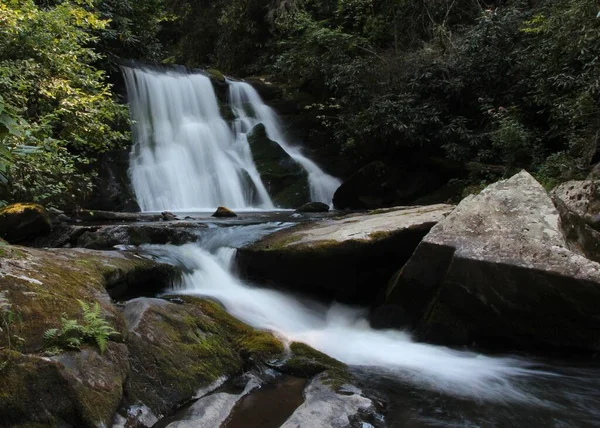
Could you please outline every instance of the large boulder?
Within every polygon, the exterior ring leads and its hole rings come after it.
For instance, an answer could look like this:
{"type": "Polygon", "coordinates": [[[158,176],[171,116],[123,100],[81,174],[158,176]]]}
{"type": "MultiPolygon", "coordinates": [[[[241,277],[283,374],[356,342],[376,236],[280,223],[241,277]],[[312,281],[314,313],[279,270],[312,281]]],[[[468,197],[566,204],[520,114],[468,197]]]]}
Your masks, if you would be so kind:
{"type": "Polygon", "coordinates": [[[364,166],[342,183],[333,196],[333,204],[338,209],[371,209],[410,204],[419,198],[435,190],[444,183],[445,178],[431,168],[426,167],[415,160],[416,167],[407,165],[400,167],[396,165],[392,167],[381,161],[375,161],[364,166]]]}
{"type": "MultiPolygon", "coordinates": [[[[568,249],[557,210],[545,190],[531,175],[524,171],[508,179],[489,186],[478,195],[465,198],[451,214],[435,226],[423,240],[389,289],[386,302],[402,311],[418,335],[425,340],[452,345],[478,344],[536,349],[560,347],[576,348],[596,351],[600,349],[598,334],[600,327],[600,265],[568,249]]],[[[392,323],[386,327],[402,327],[392,323]]]]}
{"type": "Polygon", "coordinates": [[[435,223],[444,218],[454,207],[447,205],[434,205],[425,207],[400,208],[365,214],[348,215],[338,219],[326,219],[319,222],[303,224],[277,232],[238,251],[238,259],[241,272],[253,280],[337,300],[366,304],[374,300],[391,276],[410,256],[420,241],[435,223]]]}
{"type": "Polygon", "coordinates": [[[320,202],[310,202],[303,205],[296,210],[296,212],[303,213],[325,213],[329,211],[329,207],[327,204],[320,202]]]}
{"type": "Polygon", "coordinates": [[[35,238],[50,233],[52,227],[50,217],[44,208],[40,205],[32,203],[16,203],[0,209],[0,238],[12,243],[17,243],[35,238]]]}
{"type": "Polygon", "coordinates": [[[228,218],[237,217],[236,213],[230,209],[222,206],[219,206],[213,214],[212,217],[219,218],[228,218]]]}
{"type": "Polygon", "coordinates": [[[102,355],[95,349],[89,348],[80,351],[72,351],[50,358],[37,355],[25,355],[15,351],[0,351],[0,365],[2,369],[2,390],[0,394],[0,427],[66,426],[87,427],[110,426],[114,415],[122,399],[123,385],[129,369],[126,345],[110,342],[107,351],[102,355]]]}
{"type": "Polygon", "coordinates": [[[281,357],[284,351],[283,344],[270,333],[256,330],[231,317],[218,303],[203,299],[182,296],[173,300],[177,303],[159,299],[140,298],[127,302],[123,313],[129,333],[128,342],[132,371],[128,379],[124,413],[129,414],[132,407],[143,405],[158,417],[170,413],[183,403],[201,395],[201,391],[213,384],[243,372],[245,366],[274,358],[281,357]]]}
{"type": "Polygon", "coordinates": [[[307,173],[278,143],[268,138],[264,124],[258,124],[248,133],[248,140],[256,167],[274,203],[283,208],[296,208],[310,201],[310,193],[307,173]]]}
{"type": "Polygon", "coordinates": [[[600,262],[600,181],[570,181],[560,185],[552,191],[552,198],[561,216],[564,231],[568,242],[571,248],[582,253],[592,260],[600,262]]]}
{"type": "Polygon", "coordinates": [[[114,414],[122,400],[123,386],[129,371],[128,350],[124,342],[127,338],[126,323],[119,310],[112,303],[106,288],[129,282],[141,286],[161,281],[156,269],[159,264],[128,253],[110,253],[82,250],[42,250],[10,246],[4,243],[0,247],[0,319],[3,323],[0,338],[0,371],[3,384],[0,390],[0,427],[61,426],[94,427],[110,425],[114,414]],[[81,342],[81,351],[68,350],[46,340],[44,336],[51,329],[64,328],[63,318],[75,320],[81,325],[86,325],[81,302],[92,307],[99,305],[99,317],[120,334],[110,335],[105,352],[101,352],[95,343],[88,341],[81,342]]]}

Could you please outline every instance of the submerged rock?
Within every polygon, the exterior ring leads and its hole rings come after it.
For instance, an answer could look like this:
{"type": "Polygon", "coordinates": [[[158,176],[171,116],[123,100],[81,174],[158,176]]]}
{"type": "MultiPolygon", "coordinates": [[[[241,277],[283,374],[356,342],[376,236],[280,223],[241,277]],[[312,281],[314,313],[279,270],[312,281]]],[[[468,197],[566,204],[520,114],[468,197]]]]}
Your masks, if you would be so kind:
{"type": "Polygon", "coordinates": [[[449,205],[435,205],[426,207],[400,208],[366,214],[349,215],[338,219],[327,219],[314,223],[304,224],[277,232],[237,252],[241,272],[251,279],[292,289],[338,300],[366,304],[372,302],[390,278],[410,256],[420,241],[431,228],[454,208],[449,205]]]}
{"type": "Polygon", "coordinates": [[[263,182],[275,204],[283,208],[296,208],[310,201],[310,193],[307,172],[276,142],[268,138],[264,124],[258,124],[247,134],[254,162],[263,182]]]}
{"type": "Polygon", "coordinates": [[[212,217],[221,218],[226,218],[237,217],[237,214],[233,211],[225,207],[221,206],[219,206],[215,212],[216,213],[213,213],[212,217]]]}
{"type": "Polygon", "coordinates": [[[296,210],[297,212],[306,213],[321,213],[328,212],[330,207],[326,204],[321,202],[310,202],[301,206],[301,207],[296,210]]]}
{"type": "Polygon", "coordinates": [[[50,217],[46,210],[41,205],[32,203],[16,203],[0,209],[0,238],[12,243],[18,243],[26,240],[30,240],[42,235],[46,235],[51,232],[52,228],[50,217]]]}
{"type": "Polygon", "coordinates": [[[435,342],[456,345],[474,344],[506,344],[522,348],[569,347],[596,351],[600,349],[597,332],[600,328],[600,265],[568,249],[558,213],[547,193],[527,172],[522,172],[509,179],[489,186],[478,195],[465,198],[451,214],[435,226],[423,240],[391,286],[386,302],[402,309],[421,338],[435,342]]]}
{"type": "Polygon", "coordinates": [[[123,314],[127,322],[129,333],[128,347],[133,370],[128,379],[126,406],[145,405],[157,416],[168,414],[181,404],[198,395],[199,391],[218,380],[240,374],[250,362],[258,362],[282,356],[284,349],[283,344],[270,333],[256,330],[231,317],[218,303],[202,299],[182,296],[183,304],[172,303],[164,300],[143,298],[132,300],[126,304],[123,314]]]}

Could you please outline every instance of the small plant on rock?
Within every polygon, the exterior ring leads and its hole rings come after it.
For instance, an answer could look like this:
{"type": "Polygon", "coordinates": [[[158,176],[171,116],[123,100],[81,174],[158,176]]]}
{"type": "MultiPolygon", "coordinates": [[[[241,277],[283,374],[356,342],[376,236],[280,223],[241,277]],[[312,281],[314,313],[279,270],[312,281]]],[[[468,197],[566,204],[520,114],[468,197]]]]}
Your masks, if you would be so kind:
{"type": "Polygon", "coordinates": [[[19,318],[19,314],[12,309],[12,305],[6,297],[4,293],[0,291],[0,334],[5,334],[7,343],[7,348],[10,350],[18,348],[24,343],[24,339],[15,333],[14,324],[19,318]]]}
{"type": "Polygon", "coordinates": [[[45,332],[44,337],[48,345],[47,354],[57,354],[66,349],[80,349],[82,345],[86,343],[95,344],[103,354],[107,348],[108,341],[110,336],[119,334],[101,315],[101,310],[100,306],[97,302],[92,306],[80,300],[78,300],[82,310],[82,324],[79,320],[73,319],[69,319],[64,313],[61,319],[61,327],[50,329],[45,332]]]}

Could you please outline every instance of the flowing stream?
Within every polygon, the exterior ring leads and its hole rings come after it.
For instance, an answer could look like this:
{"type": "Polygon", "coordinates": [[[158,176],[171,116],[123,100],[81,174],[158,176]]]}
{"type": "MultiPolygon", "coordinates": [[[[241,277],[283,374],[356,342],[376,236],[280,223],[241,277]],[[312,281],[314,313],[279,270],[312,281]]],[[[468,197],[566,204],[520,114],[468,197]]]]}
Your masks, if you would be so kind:
{"type": "Polygon", "coordinates": [[[600,401],[600,373],[594,369],[564,369],[517,357],[495,357],[416,342],[406,332],[372,330],[368,324],[365,310],[334,303],[329,305],[302,297],[259,287],[241,280],[235,273],[235,249],[286,225],[281,223],[265,223],[251,226],[214,227],[202,232],[201,244],[189,244],[181,246],[150,246],[145,249],[169,262],[184,266],[186,274],[176,292],[213,298],[221,302],[231,314],[255,327],[271,330],[287,341],[301,341],[355,368],[367,387],[388,391],[397,423],[390,426],[401,426],[409,420],[417,421],[415,426],[504,426],[519,425],[519,420],[530,420],[529,426],[586,426],[600,416],[598,405],[600,401]]]}
{"type": "Polygon", "coordinates": [[[275,208],[255,166],[247,135],[256,124],[263,123],[270,139],[275,141],[307,171],[312,200],[331,204],[334,192],[340,184],[339,180],[327,174],[287,141],[275,112],[263,102],[257,92],[248,83],[228,81],[230,106],[235,118],[230,125],[222,116],[218,99],[209,78],[201,74],[178,71],[160,71],[148,69],[124,67],[123,71],[126,82],[133,125],[134,145],[131,152],[130,175],[138,202],[143,211],[199,211],[210,210],[222,205],[235,210],[271,210],[275,208]]]}

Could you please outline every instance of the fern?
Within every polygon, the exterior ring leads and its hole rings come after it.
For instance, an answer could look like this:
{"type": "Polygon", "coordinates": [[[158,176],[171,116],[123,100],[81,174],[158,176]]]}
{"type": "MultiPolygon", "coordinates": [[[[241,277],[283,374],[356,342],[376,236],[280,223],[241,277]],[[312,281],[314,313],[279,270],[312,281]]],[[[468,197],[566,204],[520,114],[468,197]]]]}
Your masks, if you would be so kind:
{"type": "Polygon", "coordinates": [[[44,334],[44,338],[47,344],[47,353],[57,354],[57,349],[79,349],[86,343],[97,346],[102,354],[107,348],[110,336],[120,334],[101,316],[101,307],[97,301],[92,307],[84,301],[78,300],[82,311],[82,323],[75,319],[69,319],[64,313],[60,319],[61,325],[59,329],[55,328],[47,330],[44,334]]]}

